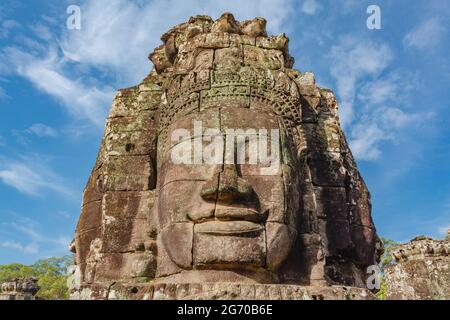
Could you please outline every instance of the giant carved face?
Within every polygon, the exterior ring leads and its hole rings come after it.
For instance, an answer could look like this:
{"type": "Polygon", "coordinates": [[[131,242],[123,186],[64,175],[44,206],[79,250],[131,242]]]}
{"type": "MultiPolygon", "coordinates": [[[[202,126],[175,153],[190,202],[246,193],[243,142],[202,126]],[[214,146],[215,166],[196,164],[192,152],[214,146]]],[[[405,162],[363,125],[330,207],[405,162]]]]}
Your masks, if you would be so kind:
{"type": "MultiPolygon", "coordinates": [[[[158,156],[158,194],[156,207],[158,222],[158,255],[163,257],[161,264],[173,263],[180,269],[210,269],[255,270],[262,269],[275,271],[285,260],[296,237],[295,225],[298,206],[298,176],[294,169],[292,147],[281,119],[273,114],[254,109],[220,105],[180,117],[169,126],[164,138],[159,141],[158,152],[163,153],[158,156]]],[[[160,271],[161,275],[171,272],[160,271]]]]}

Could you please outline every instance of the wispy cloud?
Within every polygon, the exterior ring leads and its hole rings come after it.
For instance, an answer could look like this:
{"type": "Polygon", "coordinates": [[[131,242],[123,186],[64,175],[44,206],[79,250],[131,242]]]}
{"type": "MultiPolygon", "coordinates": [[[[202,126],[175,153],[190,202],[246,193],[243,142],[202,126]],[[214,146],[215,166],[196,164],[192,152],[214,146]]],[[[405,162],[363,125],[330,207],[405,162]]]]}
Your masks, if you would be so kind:
{"type": "Polygon", "coordinates": [[[340,113],[341,123],[348,133],[350,145],[356,160],[375,161],[381,157],[383,149],[383,142],[397,143],[400,138],[404,142],[408,141],[409,133],[419,128],[423,128],[431,123],[435,116],[435,112],[429,111],[416,110],[408,104],[413,100],[411,96],[421,85],[419,76],[390,67],[395,55],[392,50],[386,43],[353,37],[341,38],[338,43],[331,48],[330,59],[330,73],[336,82],[337,90],[337,95],[340,101],[340,113]]]}
{"type": "Polygon", "coordinates": [[[409,135],[407,133],[430,124],[435,117],[435,112],[431,111],[416,110],[409,105],[414,93],[420,86],[420,82],[415,75],[397,70],[396,70],[382,77],[378,77],[373,80],[362,82],[357,91],[357,97],[356,102],[359,108],[356,119],[349,128],[349,133],[350,143],[353,153],[358,160],[364,160],[371,161],[379,159],[382,153],[381,143],[388,141],[395,143],[401,136],[404,142],[409,135]]]}
{"type": "Polygon", "coordinates": [[[79,79],[74,80],[65,75],[61,68],[63,62],[56,52],[51,50],[45,58],[37,58],[15,47],[9,47],[4,51],[9,61],[13,62],[17,73],[25,78],[35,85],[38,89],[54,97],[73,115],[78,119],[88,119],[98,127],[102,127],[106,114],[107,106],[110,104],[114,91],[111,87],[106,86],[102,88],[98,88],[95,86],[87,86],[79,79]]]}
{"type": "Polygon", "coordinates": [[[263,15],[268,21],[268,30],[273,33],[286,32],[292,16],[294,0],[260,0],[249,2],[237,0],[204,1],[198,0],[177,1],[171,0],[157,0],[149,2],[132,2],[125,0],[117,0],[112,2],[107,0],[89,0],[84,2],[82,9],[82,29],[76,32],[66,31],[60,42],[62,49],[68,58],[81,63],[89,65],[106,67],[124,80],[133,83],[141,80],[148,72],[151,66],[150,62],[146,58],[150,51],[160,43],[160,36],[174,25],[186,21],[190,15],[207,14],[215,18],[226,11],[233,12],[237,19],[248,19],[263,15]]]}
{"type": "Polygon", "coordinates": [[[32,242],[25,245],[19,242],[15,241],[4,241],[0,243],[0,247],[11,249],[23,252],[23,253],[36,254],[39,252],[39,248],[37,244],[32,242]]]}
{"type": "Polygon", "coordinates": [[[41,195],[47,191],[52,191],[64,196],[72,196],[73,192],[69,189],[63,181],[63,179],[52,170],[45,161],[38,157],[22,157],[22,159],[14,160],[0,158],[0,180],[5,184],[12,187],[20,192],[28,195],[37,196],[41,195]]]}
{"type": "Polygon", "coordinates": [[[382,107],[377,109],[373,112],[362,117],[350,130],[350,146],[354,156],[359,160],[366,160],[370,161],[377,160],[381,154],[381,149],[380,144],[385,141],[395,141],[397,137],[402,136],[402,130],[410,128],[417,128],[424,125],[434,118],[435,114],[433,112],[423,113],[407,113],[398,108],[388,107],[382,107]]]}
{"type": "Polygon", "coordinates": [[[410,75],[412,74],[397,71],[389,74],[385,77],[381,77],[371,81],[365,82],[358,91],[357,99],[366,106],[372,108],[388,103],[392,104],[401,102],[405,103],[412,91],[420,82],[415,75],[410,75]]]}
{"type": "Polygon", "coordinates": [[[31,25],[30,28],[35,35],[39,38],[43,40],[47,41],[51,40],[54,36],[54,35],[49,27],[41,23],[38,23],[31,25]]]}
{"type": "Polygon", "coordinates": [[[440,18],[433,17],[426,21],[421,24],[417,27],[411,31],[404,37],[403,41],[406,46],[414,47],[422,50],[431,49],[440,43],[443,38],[447,32],[447,30],[439,19],[440,18]]]}
{"type": "Polygon", "coordinates": [[[7,19],[1,22],[0,35],[0,39],[3,39],[8,38],[13,30],[20,27],[20,25],[17,21],[9,19],[7,19]]]}
{"type": "Polygon", "coordinates": [[[70,212],[63,210],[59,210],[61,211],[56,212],[56,215],[59,217],[63,217],[61,218],[67,219],[72,217],[72,214],[70,212]]]}
{"type": "Polygon", "coordinates": [[[51,127],[44,124],[38,123],[31,125],[26,131],[27,133],[39,136],[40,137],[54,137],[58,135],[58,134],[57,130],[51,127]]]}
{"type": "Polygon", "coordinates": [[[70,244],[72,240],[72,238],[67,236],[58,236],[58,237],[54,239],[50,239],[51,242],[57,245],[57,246],[66,250],[68,250],[70,244]]]}
{"type": "Polygon", "coordinates": [[[359,0],[345,0],[341,1],[340,5],[342,5],[342,8],[345,13],[347,13],[351,12],[359,6],[361,5],[361,1],[359,0]]]}
{"type": "Polygon", "coordinates": [[[358,81],[368,76],[376,77],[384,70],[393,59],[393,55],[392,51],[387,44],[358,39],[351,37],[345,37],[336,45],[331,48],[330,57],[330,74],[335,78],[337,85],[337,92],[341,102],[340,112],[341,122],[344,127],[348,127],[354,119],[355,114],[354,109],[354,103],[358,81]]]}
{"type": "Polygon", "coordinates": [[[82,10],[82,30],[67,30],[65,24],[61,23],[59,29],[53,20],[43,19],[38,23],[31,23],[29,28],[37,36],[33,39],[23,37],[17,44],[3,50],[4,57],[14,68],[14,72],[28,80],[38,89],[55,98],[77,119],[87,119],[99,129],[103,127],[105,116],[115,91],[110,84],[125,86],[134,85],[143,79],[151,69],[151,63],[147,58],[150,51],[160,43],[159,36],[174,25],[184,21],[191,15],[202,13],[211,15],[216,18],[225,11],[231,11],[240,19],[254,18],[256,16],[264,16],[269,20],[268,29],[273,32],[285,31],[292,13],[293,0],[259,0],[251,3],[235,0],[208,1],[194,0],[182,1],[168,0],[157,0],[149,2],[118,0],[112,2],[108,0],[85,0],[80,3],[82,10]],[[106,80],[97,74],[108,75],[106,80]]]}
{"type": "Polygon", "coordinates": [[[2,230],[1,234],[4,238],[6,234],[14,234],[15,238],[19,237],[21,240],[7,240],[0,241],[0,247],[13,250],[19,251],[26,254],[40,254],[42,246],[46,247],[46,251],[54,251],[56,255],[66,251],[70,242],[70,238],[64,235],[60,235],[55,237],[49,236],[41,231],[41,226],[39,222],[22,216],[14,215],[15,221],[13,222],[4,222],[0,224],[0,230],[2,230]]]}
{"type": "Polygon", "coordinates": [[[9,98],[10,97],[6,94],[5,90],[1,87],[0,88],[0,101],[3,100],[8,100],[9,98]]]}
{"type": "Polygon", "coordinates": [[[314,15],[322,8],[320,4],[315,0],[304,0],[301,6],[301,11],[306,14],[309,15],[314,15]]]}
{"type": "Polygon", "coordinates": [[[40,234],[37,230],[37,222],[34,221],[28,218],[19,218],[19,222],[11,222],[6,224],[10,226],[17,231],[18,231],[27,236],[34,242],[39,242],[45,240],[44,236],[40,234]]]}

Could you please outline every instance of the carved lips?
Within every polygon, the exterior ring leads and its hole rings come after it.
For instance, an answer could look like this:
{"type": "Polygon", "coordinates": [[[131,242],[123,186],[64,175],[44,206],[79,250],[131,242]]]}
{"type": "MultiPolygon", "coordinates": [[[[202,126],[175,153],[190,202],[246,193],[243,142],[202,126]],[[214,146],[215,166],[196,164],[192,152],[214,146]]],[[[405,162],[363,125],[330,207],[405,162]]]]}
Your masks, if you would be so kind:
{"type": "Polygon", "coordinates": [[[263,225],[248,221],[211,221],[198,224],[195,229],[196,233],[206,234],[220,236],[250,236],[253,234],[259,233],[265,229],[263,225]]]}

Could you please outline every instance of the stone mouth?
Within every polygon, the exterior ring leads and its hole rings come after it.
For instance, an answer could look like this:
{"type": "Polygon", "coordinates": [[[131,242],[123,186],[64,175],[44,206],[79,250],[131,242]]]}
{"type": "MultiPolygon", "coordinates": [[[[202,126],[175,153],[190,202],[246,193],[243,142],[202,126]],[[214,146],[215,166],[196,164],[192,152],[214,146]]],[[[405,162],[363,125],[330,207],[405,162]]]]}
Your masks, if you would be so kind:
{"type": "Polygon", "coordinates": [[[233,221],[211,221],[200,223],[195,225],[195,232],[198,233],[213,235],[222,236],[229,236],[233,235],[238,236],[243,236],[247,235],[258,234],[264,230],[264,226],[260,224],[248,221],[237,220],[233,221]]]}

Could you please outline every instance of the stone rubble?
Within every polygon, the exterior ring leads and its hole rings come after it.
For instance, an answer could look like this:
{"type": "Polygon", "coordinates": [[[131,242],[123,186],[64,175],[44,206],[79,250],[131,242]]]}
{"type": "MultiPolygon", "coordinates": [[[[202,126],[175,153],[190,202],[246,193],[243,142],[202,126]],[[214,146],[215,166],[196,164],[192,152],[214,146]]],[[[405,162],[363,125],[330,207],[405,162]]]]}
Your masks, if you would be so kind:
{"type": "Polygon", "coordinates": [[[10,281],[2,283],[0,287],[0,300],[37,300],[39,299],[35,296],[39,289],[39,287],[37,284],[37,279],[33,278],[25,278],[21,279],[14,279],[10,281]]]}
{"type": "Polygon", "coordinates": [[[414,239],[407,243],[394,247],[393,256],[396,263],[389,266],[385,272],[386,285],[387,291],[387,299],[394,300],[446,300],[450,299],[450,240],[435,240],[421,236],[414,239]]]}

